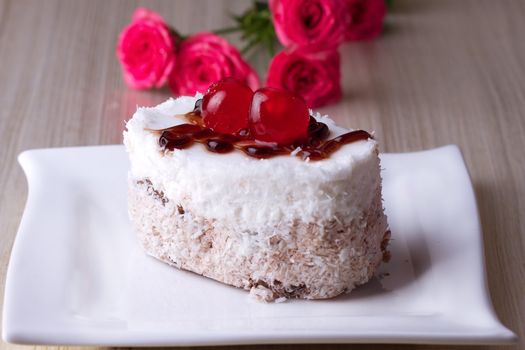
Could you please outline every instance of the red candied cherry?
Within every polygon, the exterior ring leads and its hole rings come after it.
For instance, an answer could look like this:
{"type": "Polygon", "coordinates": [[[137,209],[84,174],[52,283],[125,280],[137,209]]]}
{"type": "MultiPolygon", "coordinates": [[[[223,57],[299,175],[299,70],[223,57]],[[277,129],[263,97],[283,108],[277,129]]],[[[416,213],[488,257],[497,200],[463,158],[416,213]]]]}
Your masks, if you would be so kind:
{"type": "Polygon", "coordinates": [[[205,126],[219,133],[230,134],[236,134],[248,127],[248,117],[253,91],[245,84],[232,78],[225,78],[214,83],[210,86],[207,92],[203,97],[202,102],[201,113],[203,120],[205,126]]]}
{"type": "Polygon", "coordinates": [[[282,145],[293,144],[295,141],[306,140],[309,123],[309,110],[304,100],[298,95],[292,92],[270,88],[262,88],[255,92],[252,100],[250,112],[250,131],[252,136],[257,140],[269,142],[275,142],[282,145]]]}

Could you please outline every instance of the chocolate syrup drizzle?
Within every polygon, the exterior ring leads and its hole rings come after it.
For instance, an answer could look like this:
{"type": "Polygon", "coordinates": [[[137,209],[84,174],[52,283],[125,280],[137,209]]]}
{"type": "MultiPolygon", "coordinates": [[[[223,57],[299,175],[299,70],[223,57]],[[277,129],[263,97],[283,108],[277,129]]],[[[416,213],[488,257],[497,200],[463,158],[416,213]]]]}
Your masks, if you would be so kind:
{"type": "Polygon", "coordinates": [[[321,160],[327,158],[345,144],[373,138],[367,131],[357,130],[349,132],[327,141],[329,130],[326,124],[317,121],[311,116],[308,131],[308,135],[306,140],[289,145],[268,144],[258,143],[250,137],[248,130],[241,130],[238,135],[230,135],[217,133],[204,126],[200,113],[201,100],[197,100],[194,111],[184,114],[187,123],[155,131],[160,133],[159,144],[163,149],[169,150],[190,148],[194,143],[202,143],[210,152],[219,153],[228,153],[237,149],[254,158],[263,159],[281,155],[288,155],[300,148],[294,154],[304,160],[321,160]]]}

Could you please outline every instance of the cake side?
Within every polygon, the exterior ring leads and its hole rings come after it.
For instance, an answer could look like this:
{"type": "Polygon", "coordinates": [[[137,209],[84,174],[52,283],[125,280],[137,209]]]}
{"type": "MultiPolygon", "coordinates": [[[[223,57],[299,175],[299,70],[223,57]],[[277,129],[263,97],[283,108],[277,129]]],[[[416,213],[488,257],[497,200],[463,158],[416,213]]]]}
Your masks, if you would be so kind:
{"type": "Polygon", "coordinates": [[[284,298],[327,299],[351,290],[369,280],[382,260],[387,257],[386,247],[389,237],[386,220],[382,208],[380,188],[376,190],[372,204],[363,217],[346,226],[334,220],[320,225],[296,221],[292,227],[275,227],[272,236],[257,234],[247,235],[233,227],[218,226],[214,220],[195,216],[154,188],[148,179],[139,180],[129,179],[129,210],[140,242],[148,254],[176,267],[194,272],[210,278],[248,290],[257,297],[267,301],[284,298]]]}

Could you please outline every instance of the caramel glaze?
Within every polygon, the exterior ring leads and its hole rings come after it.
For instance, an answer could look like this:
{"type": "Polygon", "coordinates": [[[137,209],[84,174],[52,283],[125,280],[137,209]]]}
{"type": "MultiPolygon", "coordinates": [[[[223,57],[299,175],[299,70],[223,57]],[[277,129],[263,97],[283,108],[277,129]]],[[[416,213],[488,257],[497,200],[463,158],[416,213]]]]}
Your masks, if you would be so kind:
{"type": "Polygon", "coordinates": [[[299,147],[301,149],[295,154],[303,160],[321,160],[327,158],[345,144],[373,138],[367,131],[357,130],[349,132],[327,141],[329,130],[326,124],[317,122],[315,118],[310,117],[307,139],[290,145],[281,145],[256,142],[249,134],[248,130],[242,130],[236,135],[219,134],[204,126],[200,113],[200,100],[198,100],[194,111],[185,114],[188,123],[178,125],[164,129],[152,131],[160,133],[159,144],[163,149],[169,150],[190,148],[194,143],[202,143],[210,152],[219,153],[228,153],[237,149],[254,158],[263,159],[281,155],[288,155],[299,147]]]}

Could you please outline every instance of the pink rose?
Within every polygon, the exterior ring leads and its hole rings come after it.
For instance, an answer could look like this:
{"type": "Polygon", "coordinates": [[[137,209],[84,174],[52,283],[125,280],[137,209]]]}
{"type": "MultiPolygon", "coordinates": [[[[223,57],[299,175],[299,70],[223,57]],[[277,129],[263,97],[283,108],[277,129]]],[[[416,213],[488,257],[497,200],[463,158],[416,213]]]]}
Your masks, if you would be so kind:
{"type": "Polygon", "coordinates": [[[338,101],[342,97],[340,66],[340,57],[338,51],[334,49],[327,49],[323,50],[318,47],[307,46],[291,49],[286,49],[275,56],[270,63],[266,85],[270,87],[280,88],[295,92],[302,96],[310,107],[314,108],[338,101]]]}
{"type": "Polygon", "coordinates": [[[150,10],[143,8],[137,8],[134,13],[132,21],[120,34],[117,47],[117,55],[119,59],[123,70],[125,82],[132,88],[141,89],[164,86],[175,64],[175,58],[176,38],[161,16],[150,10]]]}
{"type": "Polygon", "coordinates": [[[386,12],[385,0],[345,0],[348,6],[347,13],[345,40],[349,41],[364,40],[370,40],[376,38],[381,33],[383,26],[383,22],[386,12]]]}
{"type": "Polygon", "coordinates": [[[272,13],[275,30],[280,42],[285,46],[296,45],[300,46],[314,44],[319,44],[328,47],[335,47],[339,45],[344,38],[345,22],[345,2],[340,0],[270,0],[269,5],[272,13]]]}
{"type": "Polygon", "coordinates": [[[223,78],[232,77],[245,83],[254,90],[259,87],[259,78],[254,70],[241,56],[240,52],[226,40],[214,34],[204,32],[192,36],[182,42],[177,59],[178,63],[172,73],[169,83],[174,94],[183,95],[192,95],[198,92],[205,92],[212,83],[223,78]]]}

